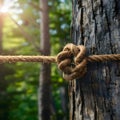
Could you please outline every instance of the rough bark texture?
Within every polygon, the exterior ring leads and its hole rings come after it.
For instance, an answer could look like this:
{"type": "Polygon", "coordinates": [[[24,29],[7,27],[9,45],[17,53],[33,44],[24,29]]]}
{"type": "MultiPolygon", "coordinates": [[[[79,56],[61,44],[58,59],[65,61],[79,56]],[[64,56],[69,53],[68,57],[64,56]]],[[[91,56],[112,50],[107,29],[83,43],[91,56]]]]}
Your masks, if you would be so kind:
{"type": "MultiPolygon", "coordinates": [[[[50,120],[50,111],[51,113],[50,106],[50,102],[51,104],[50,99],[50,65],[48,64],[42,64],[41,67],[40,76],[40,80],[39,80],[40,85],[39,85],[40,87],[38,95],[39,93],[39,120],[50,120]]],[[[49,32],[49,24],[48,9],[48,0],[40,0],[40,4],[41,8],[42,9],[40,19],[41,17],[41,24],[40,22],[41,28],[41,42],[40,44],[41,48],[40,48],[42,52],[42,55],[50,55],[50,47],[49,32]]]]}
{"type": "MultiPolygon", "coordinates": [[[[87,73],[83,78],[77,80],[73,80],[73,81],[69,83],[70,107],[70,120],[120,120],[120,101],[119,103],[120,97],[120,63],[118,62],[106,62],[102,63],[98,63],[88,64],[88,68],[87,73]]],[[[118,0],[72,0],[73,4],[73,10],[72,27],[72,37],[74,41],[75,44],[82,44],[86,46],[87,48],[87,55],[98,54],[111,54],[116,53],[114,54],[120,53],[120,1],[118,0]]]]}

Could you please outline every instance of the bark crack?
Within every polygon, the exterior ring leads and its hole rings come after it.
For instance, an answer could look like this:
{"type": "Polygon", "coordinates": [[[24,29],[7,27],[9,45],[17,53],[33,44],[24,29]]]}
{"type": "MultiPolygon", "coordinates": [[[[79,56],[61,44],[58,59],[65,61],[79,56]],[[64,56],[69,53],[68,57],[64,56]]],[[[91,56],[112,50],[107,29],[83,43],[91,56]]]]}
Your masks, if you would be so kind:
{"type": "Polygon", "coordinates": [[[81,14],[80,25],[81,37],[81,44],[84,45],[84,41],[83,28],[83,8],[81,8],[81,14]]]}
{"type": "Polygon", "coordinates": [[[94,91],[95,87],[94,84],[96,83],[92,80],[94,80],[94,77],[93,79],[91,75],[91,89],[94,100],[93,99],[94,103],[94,120],[97,120],[97,101],[96,103],[97,100],[96,99],[97,97],[94,91]]]}
{"type": "Polygon", "coordinates": [[[109,19],[107,13],[106,9],[105,11],[105,15],[107,23],[108,31],[109,35],[109,39],[110,43],[109,42],[110,46],[111,52],[113,55],[113,52],[114,54],[112,45],[111,32],[109,19]]]}
{"type": "Polygon", "coordinates": [[[110,71],[111,73],[110,68],[110,66],[108,64],[108,73],[110,82],[108,91],[109,95],[109,108],[110,116],[110,120],[113,120],[113,115],[114,115],[113,111],[112,100],[112,81],[110,73],[111,75],[110,71]]]}
{"type": "Polygon", "coordinates": [[[103,13],[103,2],[104,1],[100,0],[101,12],[101,16],[103,13]]]}
{"type": "Polygon", "coordinates": [[[84,22],[83,19],[84,12],[83,9],[83,3],[82,5],[83,1],[84,0],[78,0],[78,8],[80,9],[81,13],[80,25],[80,29],[81,39],[81,44],[84,45],[84,37],[83,32],[84,34],[83,28],[84,30],[83,23],[84,22]]]}
{"type": "Polygon", "coordinates": [[[84,96],[81,84],[80,85],[80,90],[81,102],[82,100],[81,105],[81,109],[80,113],[82,116],[82,120],[84,120],[84,109],[85,105],[84,100],[84,96]]]}
{"type": "Polygon", "coordinates": [[[72,110],[73,108],[72,120],[75,120],[75,93],[76,92],[72,91],[72,95],[73,101],[72,99],[73,104],[72,102],[73,106],[73,107],[72,110]]]}
{"type": "MultiPolygon", "coordinates": [[[[97,23],[96,23],[96,17],[95,17],[96,16],[94,11],[94,3],[93,0],[91,0],[91,3],[92,5],[91,6],[92,6],[92,15],[94,16],[92,17],[94,21],[94,35],[95,35],[95,43],[96,45],[99,45],[99,43],[98,44],[96,43],[97,23]]],[[[98,42],[100,42],[98,41],[98,42]]],[[[100,47],[100,46],[99,47],[100,47]]]]}

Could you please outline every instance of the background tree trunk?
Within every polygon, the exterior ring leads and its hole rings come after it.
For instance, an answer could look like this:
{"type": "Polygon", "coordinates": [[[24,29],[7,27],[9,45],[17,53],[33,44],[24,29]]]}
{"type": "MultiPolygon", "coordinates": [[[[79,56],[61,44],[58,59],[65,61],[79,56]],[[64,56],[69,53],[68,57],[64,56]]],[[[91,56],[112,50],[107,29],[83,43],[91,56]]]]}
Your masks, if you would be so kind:
{"type": "MultiPolygon", "coordinates": [[[[88,64],[88,68],[87,73],[83,78],[76,80],[74,80],[69,83],[70,107],[70,120],[119,120],[120,118],[120,101],[119,103],[120,97],[120,63],[118,62],[106,62],[102,63],[98,63],[88,64]]],[[[87,48],[87,55],[98,54],[114,54],[120,53],[120,1],[118,0],[73,0],[73,8],[72,31],[72,37],[74,41],[75,44],[82,44],[86,46],[87,48]]]]}
{"type": "MultiPolygon", "coordinates": [[[[51,91],[50,93],[50,72],[51,74],[50,65],[48,64],[42,64],[41,66],[40,77],[40,81],[39,79],[40,86],[39,84],[40,89],[38,95],[39,93],[39,120],[50,120],[50,106],[51,102],[50,95],[51,91]]],[[[49,25],[48,8],[48,0],[40,0],[40,4],[41,8],[42,9],[40,18],[41,22],[40,21],[41,29],[40,33],[41,37],[40,48],[42,53],[40,54],[45,55],[50,55],[50,46],[49,29],[49,25]]]]}

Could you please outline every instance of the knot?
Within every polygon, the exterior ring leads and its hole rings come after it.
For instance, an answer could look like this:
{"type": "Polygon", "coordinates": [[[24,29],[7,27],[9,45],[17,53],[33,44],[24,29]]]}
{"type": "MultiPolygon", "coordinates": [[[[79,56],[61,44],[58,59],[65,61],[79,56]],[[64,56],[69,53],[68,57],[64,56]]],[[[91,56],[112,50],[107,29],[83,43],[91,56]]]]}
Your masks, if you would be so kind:
{"type": "Polygon", "coordinates": [[[86,48],[82,45],[79,45],[77,46],[71,43],[69,44],[68,44],[64,47],[63,51],[58,54],[57,57],[58,68],[62,71],[63,71],[63,78],[67,80],[71,80],[82,77],[87,71],[87,59],[85,59],[86,48]]]}

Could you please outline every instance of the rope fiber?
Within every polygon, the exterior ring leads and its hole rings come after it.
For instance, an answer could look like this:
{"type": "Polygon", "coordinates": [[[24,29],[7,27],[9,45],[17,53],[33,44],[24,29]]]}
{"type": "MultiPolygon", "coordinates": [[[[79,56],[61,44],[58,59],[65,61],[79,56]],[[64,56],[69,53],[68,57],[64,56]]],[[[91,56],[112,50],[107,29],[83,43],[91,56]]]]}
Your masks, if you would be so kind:
{"type": "Polygon", "coordinates": [[[120,54],[113,54],[99,55],[95,55],[87,56],[86,58],[86,50],[85,46],[81,45],[79,45],[77,46],[71,43],[69,43],[64,47],[63,51],[62,51],[56,56],[5,56],[1,55],[0,58],[0,63],[4,63],[9,62],[7,63],[24,62],[34,62],[51,63],[56,63],[58,64],[58,68],[62,71],[63,71],[63,75],[64,79],[68,80],[72,80],[84,76],[87,71],[87,63],[90,62],[97,62],[114,61],[120,61],[120,54]]]}

